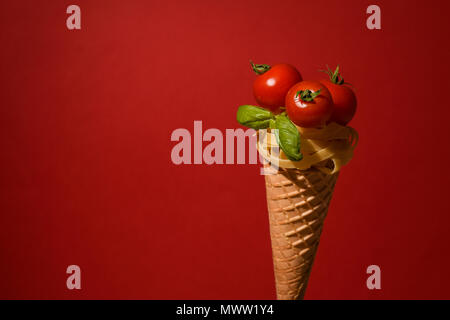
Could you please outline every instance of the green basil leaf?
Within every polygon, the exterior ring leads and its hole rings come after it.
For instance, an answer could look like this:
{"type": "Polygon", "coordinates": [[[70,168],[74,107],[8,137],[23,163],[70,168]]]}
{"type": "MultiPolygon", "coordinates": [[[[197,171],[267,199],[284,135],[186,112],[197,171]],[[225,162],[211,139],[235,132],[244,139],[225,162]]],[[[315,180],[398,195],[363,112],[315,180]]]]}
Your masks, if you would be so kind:
{"type": "Polygon", "coordinates": [[[300,150],[300,135],[296,127],[285,114],[281,114],[276,117],[275,124],[276,129],[275,134],[278,143],[280,147],[284,152],[290,160],[297,161],[302,160],[303,156],[300,150]]]}
{"type": "Polygon", "coordinates": [[[259,129],[264,129],[269,128],[270,124],[270,120],[274,118],[274,115],[270,111],[263,109],[259,107],[248,105],[243,105],[238,108],[237,115],[237,121],[244,126],[258,130],[259,129]]]}
{"type": "Polygon", "coordinates": [[[269,126],[270,129],[275,129],[276,127],[276,121],[274,119],[270,119],[269,126]]]}

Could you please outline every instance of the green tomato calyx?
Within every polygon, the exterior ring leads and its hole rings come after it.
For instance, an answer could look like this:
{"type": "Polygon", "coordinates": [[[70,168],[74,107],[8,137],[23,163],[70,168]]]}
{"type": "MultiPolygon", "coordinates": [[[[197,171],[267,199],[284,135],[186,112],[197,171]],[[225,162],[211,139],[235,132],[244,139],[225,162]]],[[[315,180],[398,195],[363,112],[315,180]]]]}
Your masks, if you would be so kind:
{"type": "Polygon", "coordinates": [[[327,70],[318,70],[327,74],[328,74],[330,81],[335,84],[340,85],[341,85],[345,84],[344,80],[339,71],[340,68],[338,64],[334,72],[330,69],[328,65],[327,66],[326,64],[327,70]]]}
{"type": "Polygon", "coordinates": [[[306,102],[310,102],[314,100],[316,97],[320,95],[321,91],[321,90],[316,91],[314,92],[308,89],[306,90],[301,90],[296,93],[295,97],[301,96],[300,97],[300,99],[306,102]]]}
{"type": "Polygon", "coordinates": [[[266,64],[254,64],[251,59],[250,62],[253,71],[258,75],[264,74],[266,72],[271,68],[271,66],[266,64]]]}

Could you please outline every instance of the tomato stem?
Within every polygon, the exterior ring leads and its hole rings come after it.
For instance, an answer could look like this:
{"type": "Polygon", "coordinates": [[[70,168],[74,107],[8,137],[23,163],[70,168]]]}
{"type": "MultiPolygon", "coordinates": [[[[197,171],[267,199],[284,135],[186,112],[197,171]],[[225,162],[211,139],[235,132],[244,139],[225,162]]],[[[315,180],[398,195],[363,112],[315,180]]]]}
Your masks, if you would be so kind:
{"type": "Polygon", "coordinates": [[[314,92],[308,89],[306,90],[301,90],[296,93],[295,97],[298,97],[300,94],[300,99],[306,102],[310,102],[314,100],[316,97],[320,95],[321,91],[321,90],[316,91],[314,92]]]}
{"type": "Polygon", "coordinates": [[[264,64],[254,64],[251,59],[250,62],[253,71],[258,75],[260,75],[268,71],[271,67],[270,65],[264,64]]]}
{"type": "Polygon", "coordinates": [[[319,70],[319,72],[323,72],[327,74],[328,74],[330,81],[335,84],[340,85],[345,84],[344,80],[339,71],[340,68],[338,64],[334,72],[330,69],[328,65],[326,65],[327,69],[328,70],[319,70]]]}

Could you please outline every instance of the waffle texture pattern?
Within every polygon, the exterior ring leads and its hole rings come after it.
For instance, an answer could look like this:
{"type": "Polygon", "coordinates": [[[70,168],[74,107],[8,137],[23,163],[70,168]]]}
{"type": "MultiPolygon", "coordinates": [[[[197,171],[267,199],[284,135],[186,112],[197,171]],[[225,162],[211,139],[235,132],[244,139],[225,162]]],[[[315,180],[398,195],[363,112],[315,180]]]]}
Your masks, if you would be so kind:
{"type": "Polygon", "coordinates": [[[324,222],[337,178],[339,173],[330,175],[313,168],[307,170],[281,169],[278,173],[265,176],[271,239],[277,296],[278,300],[294,300],[303,299],[314,259],[316,254],[324,222]]]}

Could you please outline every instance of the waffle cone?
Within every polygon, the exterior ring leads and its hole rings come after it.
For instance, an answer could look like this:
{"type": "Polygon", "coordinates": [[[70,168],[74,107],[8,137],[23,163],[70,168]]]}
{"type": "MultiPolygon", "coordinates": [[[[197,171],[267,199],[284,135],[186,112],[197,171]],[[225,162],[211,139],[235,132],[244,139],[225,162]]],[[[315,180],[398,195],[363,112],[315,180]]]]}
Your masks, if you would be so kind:
{"type": "Polygon", "coordinates": [[[289,169],[281,169],[278,173],[265,176],[270,229],[276,287],[277,299],[282,300],[296,300],[303,299],[318,246],[324,222],[337,178],[339,173],[330,175],[313,168],[307,170],[289,169]]]}

